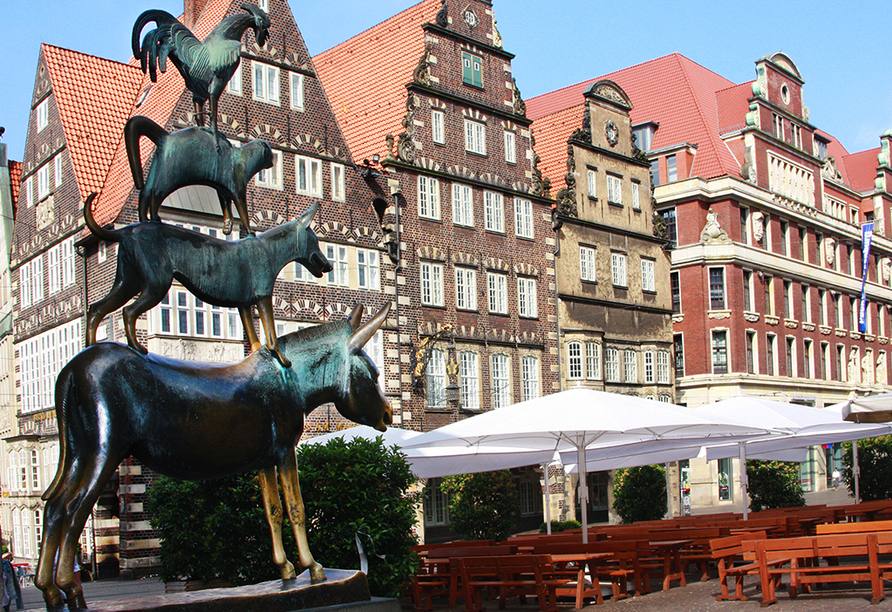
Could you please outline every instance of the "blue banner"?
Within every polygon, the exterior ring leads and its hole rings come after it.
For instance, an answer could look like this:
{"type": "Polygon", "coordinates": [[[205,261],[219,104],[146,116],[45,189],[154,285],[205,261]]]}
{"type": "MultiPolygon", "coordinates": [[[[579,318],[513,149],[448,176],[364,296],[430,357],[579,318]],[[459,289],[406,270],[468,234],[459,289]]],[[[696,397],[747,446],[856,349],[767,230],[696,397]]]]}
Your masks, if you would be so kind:
{"type": "Polygon", "coordinates": [[[873,222],[862,224],[862,283],[859,313],[859,331],[863,333],[867,331],[866,318],[866,310],[867,306],[866,293],[866,280],[868,272],[870,250],[874,226],[873,222]]]}

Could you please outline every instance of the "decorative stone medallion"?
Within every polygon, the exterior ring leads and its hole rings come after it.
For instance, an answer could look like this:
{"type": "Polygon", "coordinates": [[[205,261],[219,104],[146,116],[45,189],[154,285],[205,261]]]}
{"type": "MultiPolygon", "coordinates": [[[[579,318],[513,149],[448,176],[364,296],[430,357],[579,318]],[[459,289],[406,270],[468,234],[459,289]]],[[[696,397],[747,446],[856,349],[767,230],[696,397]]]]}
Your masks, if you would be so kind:
{"type": "Polygon", "coordinates": [[[607,120],[605,124],[605,134],[608,142],[611,147],[617,146],[619,133],[618,127],[613,120],[607,120]]]}
{"type": "Polygon", "coordinates": [[[469,5],[462,13],[462,16],[464,20],[469,27],[473,29],[478,23],[478,19],[476,15],[469,5]]]}

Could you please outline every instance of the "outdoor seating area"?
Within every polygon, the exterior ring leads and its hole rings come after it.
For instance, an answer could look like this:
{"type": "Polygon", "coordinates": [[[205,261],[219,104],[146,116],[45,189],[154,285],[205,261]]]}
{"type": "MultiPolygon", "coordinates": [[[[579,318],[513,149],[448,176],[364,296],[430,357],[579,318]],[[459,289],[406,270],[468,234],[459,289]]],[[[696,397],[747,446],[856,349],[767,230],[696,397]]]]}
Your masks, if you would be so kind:
{"type": "Polygon", "coordinates": [[[750,514],[747,520],[735,513],[709,514],[622,525],[595,525],[588,528],[588,542],[583,544],[581,528],[553,534],[520,534],[502,542],[455,542],[418,546],[419,566],[411,591],[414,610],[456,609],[461,604],[466,612],[481,612],[493,598],[502,609],[509,598],[535,596],[540,610],[573,609],[686,586],[688,578],[717,581],[714,596],[717,601],[759,598],[762,607],[774,604],[785,587],[791,599],[831,584],[854,584],[854,590],[875,605],[885,598],[883,581],[892,578],[892,499],[841,506],[810,506],[769,510],[750,514]]]}

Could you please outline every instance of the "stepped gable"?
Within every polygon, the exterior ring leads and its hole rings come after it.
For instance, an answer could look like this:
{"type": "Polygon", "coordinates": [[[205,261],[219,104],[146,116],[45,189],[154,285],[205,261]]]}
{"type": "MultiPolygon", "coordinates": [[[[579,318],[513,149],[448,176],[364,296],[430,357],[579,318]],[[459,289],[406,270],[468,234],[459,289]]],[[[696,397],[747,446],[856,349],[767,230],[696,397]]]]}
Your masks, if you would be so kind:
{"type": "Polygon", "coordinates": [[[435,21],[436,13],[442,6],[439,0],[425,0],[420,3],[352,38],[314,57],[313,61],[338,123],[355,160],[370,158],[376,152],[383,158],[387,154],[385,136],[389,133],[395,136],[403,130],[401,122],[406,112],[407,95],[405,85],[413,80],[413,71],[424,52],[425,42],[421,24],[435,21]]]}
{"type": "Polygon", "coordinates": [[[142,75],[136,67],[46,44],[42,44],[41,51],[58,107],[77,182],[82,196],[101,189],[116,149],[122,138],[122,132],[137,94],[142,75]]]}
{"type": "Polygon", "coordinates": [[[552,193],[564,186],[566,151],[554,147],[547,157],[539,146],[551,126],[542,120],[546,117],[576,106],[579,123],[584,105],[583,92],[594,83],[602,79],[613,80],[627,93],[634,106],[630,114],[632,124],[654,121],[660,124],[654,136],[652,150],[688,142],[699,145],[691,175],[710,178],[726,174],[739,175],[740,164],[720,138],[716,92],[735,86],[732,82],[677,53],[669,55],[527,100],[527,116],[533,119],[537,142],[536,149],[542,159],[540,166],[544,175],[552,178],[552,193]]]}
{"type": "MultiPolygon", "coordinates": [[[[131,58],[130,65],[139,77],[138,90],[132,97],[124,120],[120,125],[111,163],[102,185],[103,189],[94,204],[94,215],[97,222],[102,225],[115,221],[134,187],[123,139],[123,127],[129,117],[135,115],[143,115],[170,130],[170,117],[182,95],[189,95],[191,105],[191,93],[186,90],[184,81],[174,66],[169,63],[167,73],[158,73],[158,82],[152,83],[148,75],[141,72],[138,59],[131,58]],[[152,86],[145,98],[141,100],[148,86],[152,86]]],[[[225,15],[231,4],[230,0],[211,0],[205,8],[198,23],[190,29],[202,41],[225,15]]],[[[144,162],[155,146],[147,139],[142,139],[140,151],[144,162]]],[[[184,18],[181,14],[178,19],[183,22],[184,18]]]]}

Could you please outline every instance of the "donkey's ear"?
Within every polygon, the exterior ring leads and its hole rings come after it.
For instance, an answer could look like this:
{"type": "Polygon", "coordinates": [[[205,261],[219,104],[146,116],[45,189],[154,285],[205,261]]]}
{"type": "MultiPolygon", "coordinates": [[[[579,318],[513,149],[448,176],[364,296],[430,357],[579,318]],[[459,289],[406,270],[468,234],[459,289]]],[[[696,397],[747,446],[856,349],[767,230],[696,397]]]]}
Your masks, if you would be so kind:
{"type": "Polygon", "coordinates": [[[372,319],[359,329],[354,332],[349,341],[349,350],[354,353],[360,351],[384,323],[390,310],[390,302],[387,302],[372,319]]]}
{"type": "Polygon", "coordinates": [[[310,226],[320,206],[320,201],[316,201],[307,211],[300,216],[299,221],[302,226],[306,227],[310,226]]]}
{"type": "Polygon", "coordinates": [[[351,325],[351,327],[354,332],[360,328],[361,321],[363,314],[364,308],[362,304],[357,304],[348,316],[348,320],[351,325]]]}

